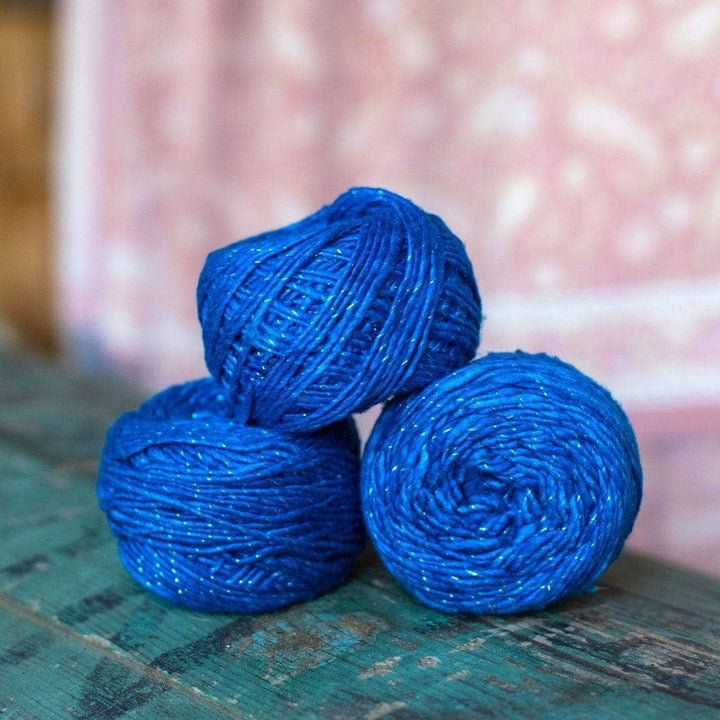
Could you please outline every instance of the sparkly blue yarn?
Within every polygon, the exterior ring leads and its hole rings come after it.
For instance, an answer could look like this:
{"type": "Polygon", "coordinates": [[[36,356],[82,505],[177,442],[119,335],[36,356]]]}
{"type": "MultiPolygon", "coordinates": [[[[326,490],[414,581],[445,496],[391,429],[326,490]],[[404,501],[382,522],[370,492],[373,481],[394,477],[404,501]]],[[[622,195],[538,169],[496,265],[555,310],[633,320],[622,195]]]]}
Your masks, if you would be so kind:
{"type": "Polygon", "coordinates": [[[478,345],[481,309],[479,294],[464,246],[442,221],[401,196],[382,189],[354,188],[341,195],[335,202],[298,223],[244,240],[209,254],[196,290],[207,365],[214,378],[227,388],[243,419],[257,425],[293,431],[309,431],[422,387],[472,360],[478,345]]]}
{"type": "Polygon", "coordinates": [[[359,501],[359,442],[351,419],[309,434],[292,436],[273,430],[249,426],[238,419],[235,406],[228,401],[227,392],[209,378],[171,387],[147,401],[137,411],[124,414],[109,430],[100,465],[98,488],[100,504],[118,541],[121,560],[131,576],[148,589],[169,600],[193,608],[215,611],[260,612],[307,600],[345,581],[365,540],[359,501]]]}
{"type": "Polygon", "coordinates": [[[407,590],[429,606],[449,612],[506,613],[540,609],[561,598],[591,590],[596,579],[618,555],[635,521],[641,498],[642,475],[635,435],[623,411],[607,390],[570,365],[550,356],[519,353],[491,353],[415,394],[387,405],[375,426],[363,456],[361,490],[364,518],[370,535],[385,565],[407,590]]]}

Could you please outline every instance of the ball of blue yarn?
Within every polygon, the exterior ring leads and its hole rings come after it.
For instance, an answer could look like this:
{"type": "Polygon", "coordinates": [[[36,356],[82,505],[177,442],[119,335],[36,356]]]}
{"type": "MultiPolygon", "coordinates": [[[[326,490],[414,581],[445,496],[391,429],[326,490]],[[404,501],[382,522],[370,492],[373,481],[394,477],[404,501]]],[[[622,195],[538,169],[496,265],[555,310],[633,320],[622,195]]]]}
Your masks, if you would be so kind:
{"type": "Polygon", "coordinates": [[[210,254],[200,276],[197,296],[207,367],[240,407],[245,419],[262,426],[305,432],[421,387],[467,363],[476,354],[482,308],[472,270],[462,242],[440,220],[403,197],[382,189],[354,188],[301,222],[244,240],[210,254]]]}
{"type": "Polygon", "coordinates": [[[224,390],[209,379],[171,387],[147,401],[137,411],[124,414],[109,430],[99,472],[98,492],[101,506],[118,541],[120,558],[131,576],[148,589],[169,600],[193,608],[214,611],[260,612],[312,598],[345,581],[365,540],[359,501],[359,444],[353,421],[342,422],[308,435],[289,436],[278,431],[249,426],[238,420],[224,390]]]}
{"type": "Polygon", "coordinates": [[[518,353],[493,353],[447,376],[422,391],[386,407],[375,426],[363,457],[361,491],[365,523],[381,558],[392,574],[413,594],[427,605],[448,612],[503,613],[540,609],[561,598],[591,590],[596,579],[619,554],[640,507],[642,475],[635,435],[623,411],[607,390],[570,365],[550,356],[518,353]]]}

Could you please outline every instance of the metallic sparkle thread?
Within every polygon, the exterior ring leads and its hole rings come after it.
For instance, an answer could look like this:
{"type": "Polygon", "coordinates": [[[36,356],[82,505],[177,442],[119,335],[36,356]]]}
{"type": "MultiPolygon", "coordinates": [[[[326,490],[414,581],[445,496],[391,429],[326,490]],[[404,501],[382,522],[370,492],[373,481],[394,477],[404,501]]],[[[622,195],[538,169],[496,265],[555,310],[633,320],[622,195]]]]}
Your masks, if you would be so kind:
{"type": "Polygon", "coordinates": [[[481,315],[480,298],[464,246],[441,220],[404,198],[383,189],[355,188],[301,222],[235,243],[209,254],[198,284],[197,297],[207,365],[212,375],[227,388],[244,419],[258,425],[296,431],[312,430],[399,395],[416,390],[472,360],[478,344],[481,315]]]}
{"type": "Polygon", "coordinates": [[[352,420],[343,421],[310,434],[292,436],[273,430],[249,426],[240,421],[224,390],[209,378],[169,388],[144,403],[137,411],[124,414],[110,429],[100,465],[98,491],[101,505],[118,540],[120,557],[130,575],[146,588],[174,602],[194,608],[216,611],[258,612],[309,599],[344,582],[365,540],[358,493],[359,443],[352,420]]]}
{"type": "Polygon", "coordinates": [[[509,613],[543,608],[562,597],[591,591],[597,578],[618,555],[638,513],[642,478],[636,439],[626,416],[608,391],[570,365],[552,357],[518,352],[489,354],[411,396],[387,405],[375,426],[363,456],[361,490],[365,523],[383,562],[408,591],[428,605],[448,612],[509,613]]]}

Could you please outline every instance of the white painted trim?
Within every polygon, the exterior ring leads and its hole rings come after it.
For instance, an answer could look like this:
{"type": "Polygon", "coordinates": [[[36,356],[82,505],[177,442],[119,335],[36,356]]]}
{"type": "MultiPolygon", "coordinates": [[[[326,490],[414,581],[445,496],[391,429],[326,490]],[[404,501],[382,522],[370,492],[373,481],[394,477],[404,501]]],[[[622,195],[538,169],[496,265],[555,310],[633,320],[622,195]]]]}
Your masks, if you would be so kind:
{"type": "Polygon", "coordinates": [[[684,314],[690,313],[694,317],[720,317],[720,275],[702,279],[690,279],[678,281],[660,281],[633,286],[586,290],[549,296],[538,294],[506,294],[483,296],[483,311],[493,325],[498,327],[571,329],[591,323],[616,324],[625,322],[628,315],[635,317],[648,317],[654,320],[664,318],[669,314],[680,311],[684,314]]]}
{"type": "MultiPolygon", "coordinates": [[[[634,286],[580,291],[551,296],[520,294],[491,295],[483,297],[483,311],[486,316],[485,329],[487,341],[480,347],[480,354],[493,350],[514,350],[536,331],[551,331],[555,334],[569,334],[589,327],[598,328],[629,325],[647,323],[671,333],[683,332],[676,322],[668,322],[668,318],[681,314],[681,324],[693,325],[698,322],[720,318],[720,275],[699,280],[661,281],[634,286]]],[[[650,366],[627,372],[610,372],[595,376],[629,409],[648,409],[678,405],[695,406],[720,403],[720,358],[715,364],[704,361],[684,360],[680,365],[672,358],[657,357],[650,366]]],[[[578,363],[581,359],[569,357],[568,361],[578,363]]],[[[552,348],[542,348],[552,354],[552,348]]]]}
{"type": "Polygon", "coordinates": [[[663,367],[651,372],[638,372],[610,378],[606,383],[615,396],[631,409],[648,409],[672,406],[691,407],[709,405],[720,405],[720,369],[706,367],[684,366],[682,367],[663,367]]]}
{"type": "Polygon", "coordinates": [[[63,0],[58,7],[58,36],[57,46],[58,68],[56,100],[54,191],[54,219],[57,240],[58,308],[60,326],[67,329],[68,318],[76,314],[74,304],[82,301],[82,291],[75,292],[93,270],[83,266],[92,255],[89,251],[98,231],[98,218],[100,174],[99,161],[100,134],[99,130],[101,113],[99,91],[101,84],[101,57],[103,37],[103,18],[107,11],[106,0],[63,0]]]}

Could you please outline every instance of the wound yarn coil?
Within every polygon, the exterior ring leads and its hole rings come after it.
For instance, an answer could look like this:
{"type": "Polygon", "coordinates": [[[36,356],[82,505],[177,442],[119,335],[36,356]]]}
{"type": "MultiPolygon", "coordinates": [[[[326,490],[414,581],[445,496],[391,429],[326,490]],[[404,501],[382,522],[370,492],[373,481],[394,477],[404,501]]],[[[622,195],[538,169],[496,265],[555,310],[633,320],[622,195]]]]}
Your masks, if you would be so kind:
{"type": "Polygon", "coordinates": [[[407,590],[427,605],[447,612],[508,613],[540,609],[564,597],[590,591],[599,576],[618,555],[638,513],[641,494],[642,475],[636,440],[625,413],[606,389],[558,358],[519,352],[489,354],[413,395],[387,405],[372,432],[363,456],[361,490],[365,524],[383,562],[407,590]]]}
{"type": "Polygon", "coordinates": [[[275,430],[249,426],[240,420],[224,389],[209,378],[171,387],[145,402],[137,411],[123,414],[109,430],[100,465],[98,487],[100,504],[118,541],[120,557],[130,575],[145,587],[170,601],[202,610],[248,612],[265,611],[312,598],[344,582],[365,542],[359,503],[359,441],[352,420],[343,421],[309,434],[292,436],[275,430]]]}
{"type": "Polygon", "coordinates": [[[252,237],[209,254],[198,283],[197,298],[207,366],[216,380],[226,388],[242,419],[261,426],[307,432],[394,397],[416,390],[472,360],[479,341],[481,306],[472,268],[462,243],[442,221],[401,196],[380,188],[354,188],[306,219],[283,228],[252,237]]]}

